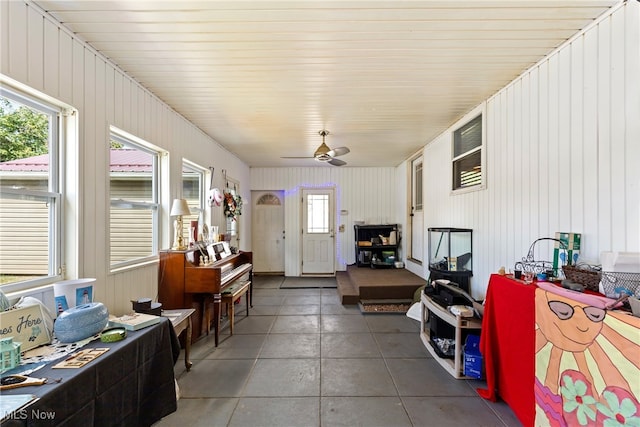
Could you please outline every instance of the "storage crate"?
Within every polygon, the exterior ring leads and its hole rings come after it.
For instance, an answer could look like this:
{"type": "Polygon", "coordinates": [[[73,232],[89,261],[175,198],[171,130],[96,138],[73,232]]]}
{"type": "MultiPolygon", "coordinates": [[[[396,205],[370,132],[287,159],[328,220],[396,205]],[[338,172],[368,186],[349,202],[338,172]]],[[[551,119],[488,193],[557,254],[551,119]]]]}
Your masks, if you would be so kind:
{"type": "Polygon", "coordinates": [[[484,378],[483,360],[479,347],[480,343],[480,337],[476,335],[468,335],[465,341],[463,352],[463,374],[466,376],[478,379],[484,378]]]}

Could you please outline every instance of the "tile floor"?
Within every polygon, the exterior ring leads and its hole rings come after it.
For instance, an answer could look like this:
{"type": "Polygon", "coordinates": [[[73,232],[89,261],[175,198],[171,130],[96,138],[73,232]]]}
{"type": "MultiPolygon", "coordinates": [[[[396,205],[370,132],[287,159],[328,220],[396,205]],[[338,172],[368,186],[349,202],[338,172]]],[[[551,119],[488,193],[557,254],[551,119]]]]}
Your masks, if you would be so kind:
{"type": "Polygon", "coordinates": [[[199,340],[192,348],[192,370],[186,373],[183,360],[177,362],[175,369],[181,396],[177,411],[157,423],[154,427],[175,426],[275,426],[279,427],[310,426],[395,426],[520,426],[519,422],[506,404],[489,402],[479,397],[474,389],[485,386],[483,381],[454,380],[429,354],[419,338],[419,323],[403,314],[362,314],[357,306],[341,306],[336,288],[278,289],[283,277],[255,276],[253,306],[247,318],[243,300],[237,311],[233,337],[227,328],[223,330],[218,348],[214,346],[212,336],[199,340]]]}

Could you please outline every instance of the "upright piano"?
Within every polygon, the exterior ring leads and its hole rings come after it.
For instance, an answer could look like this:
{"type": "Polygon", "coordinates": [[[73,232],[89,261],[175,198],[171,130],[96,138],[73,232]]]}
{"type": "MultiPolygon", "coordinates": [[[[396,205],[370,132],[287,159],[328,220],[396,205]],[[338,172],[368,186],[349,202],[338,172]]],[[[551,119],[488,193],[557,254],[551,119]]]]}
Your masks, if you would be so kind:
{"type": "MultiPolygon", "coordinates": [[[[249,281],[250,285],[249,299],[253,295],[252,272],[252,253],[243,251],[225,256],[224,252],[216,247],[214,252],[210,246],[208,250],[200,248],[191,248],[184,251],[172,250],[161,251],[158,278],[158,299],[164,309],[191,308],[196,309],[193,315],[192,342],[196,341],[213,327],[215,336],[215,344],[218,345],[220,328],[221,312],[221,295],[227,287],[240,280],[249,281]],[[207,265],[202,265],[205,257],[218,258],[207,265]]],[[[252,301],[248,300],[247,304],[252,305],[252,301]]]]}

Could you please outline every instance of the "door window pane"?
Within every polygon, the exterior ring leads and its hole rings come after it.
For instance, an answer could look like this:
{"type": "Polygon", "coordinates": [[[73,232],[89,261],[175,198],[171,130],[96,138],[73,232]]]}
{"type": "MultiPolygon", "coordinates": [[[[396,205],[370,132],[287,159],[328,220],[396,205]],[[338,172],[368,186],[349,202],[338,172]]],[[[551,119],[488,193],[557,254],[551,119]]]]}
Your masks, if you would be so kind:
{"type": "Polygon", "coordinates": [[[307,196],[307,233],[329,233],[329,195],[311,195],[313,194],[307,196]]]}

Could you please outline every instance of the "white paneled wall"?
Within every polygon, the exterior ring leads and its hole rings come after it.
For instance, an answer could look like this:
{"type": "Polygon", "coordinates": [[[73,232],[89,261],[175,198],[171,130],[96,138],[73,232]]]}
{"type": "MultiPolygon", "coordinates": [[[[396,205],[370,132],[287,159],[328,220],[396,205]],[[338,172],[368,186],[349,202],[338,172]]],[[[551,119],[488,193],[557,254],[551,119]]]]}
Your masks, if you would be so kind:
{"type": "Polygon", "coordinates": [[[353,221],[365,221],[369,224],[398,222],[396,168],[341,168],[332,166],[327,167],[293,168],[251,168],[251,190],[283,190],[285,194],[285,232],[287,237],[285,241],[285,275],[298,276],[301,272],[300,263],[301,241],[300,237],[302,209],[301,204],[301,187],[336,187],[336,228],[341,224],[345,224],[345,233],[336,233],[337,257],[337,270],[344,270],[348,264],[353,264],[355,260],[353,221]],[[346,210],[348,215],[340,215],[340,210],[346,210]]]}
{"type": "MultiPolygon", "coordinates": [[[[485,102],[487,189],[455,195],[449,192],[451,132],[466,120],[461,121],[427,145],[424,151],[425,227],[446,226],[473,228],[474,275],[472,285],[474,296],[484,296],[489,276],[501,266],[511,267],[527,253],[532,242],[540,237],[553,237],[557,231],[582,233],[582,261],[598,262],[600,251],[640,251],[640,54],[640,5],[636,1],[626,3],[568,42],[485,102]]],[[[551,259],[550,244],[544,244],[536,254],[537,259],[551,259]]]]}
{"type": "MultiPolygon", "coordinates": [[[[131,309],[130,299],[157,296],[157,262],[115,273],[110,273],[108,259],[108,234],[109,127],[114,126],[148,142],[169,154],[163,161],[163,227],[161,239],[163,249],[170,247],[171,227],[168,215],[171,200],[180,195],[182,158],[187,159],[203,167],[215,166],[214,186],[223,187],[222,168],[226,169],[228,176],[240,182],[241,195],[248,200],[250,196],[249,182],[249,168],[238,159],[92,49],[37,8],[21,1],[2,1],[0,5],[1,73],[27,90],[33,90],[71,107],[77,111],[77,140],[67,147],[67,192],[70,196],[66,208],[66,231],[68,251],[65,255],[68,278],[97,277],[95,299],[104,302],[112,313],[119,314],[131,309]]],[[[250,211],[240,216],[240,226],[243,230],[241,248],[250,247],[250,211]]]]}

